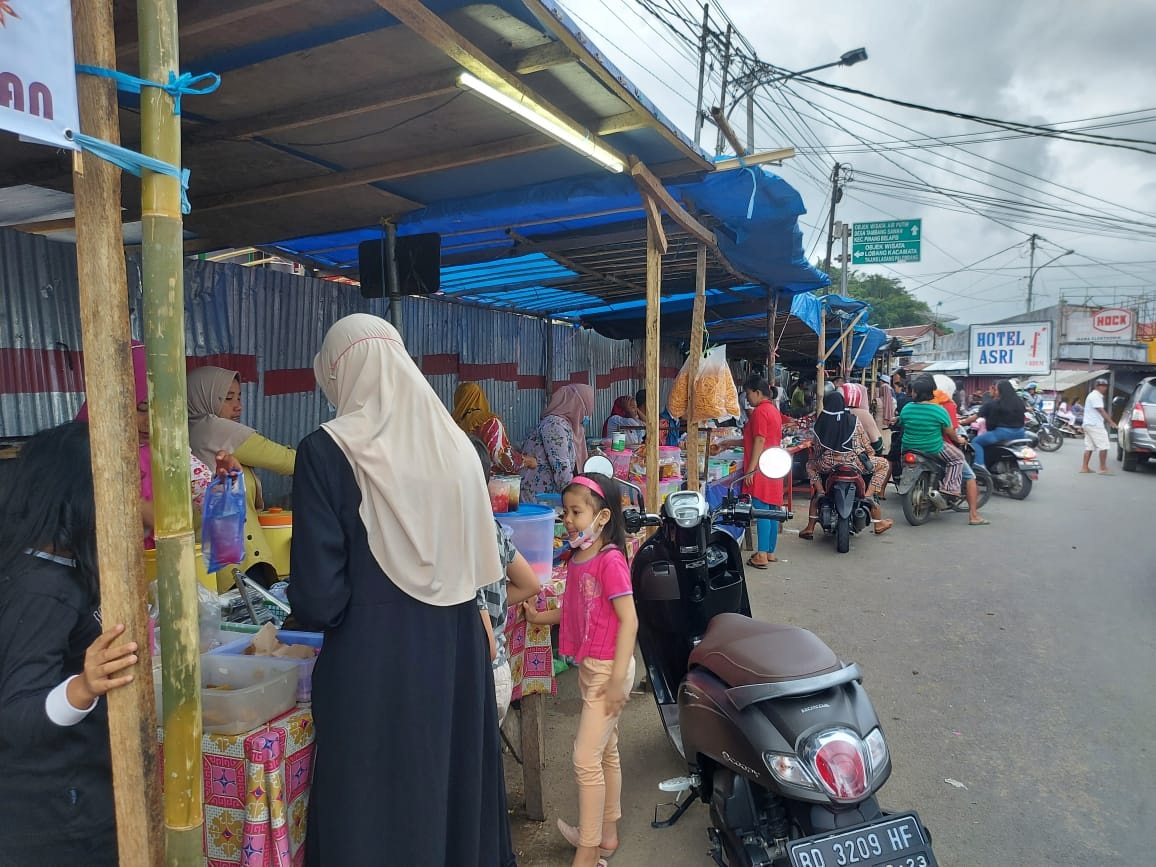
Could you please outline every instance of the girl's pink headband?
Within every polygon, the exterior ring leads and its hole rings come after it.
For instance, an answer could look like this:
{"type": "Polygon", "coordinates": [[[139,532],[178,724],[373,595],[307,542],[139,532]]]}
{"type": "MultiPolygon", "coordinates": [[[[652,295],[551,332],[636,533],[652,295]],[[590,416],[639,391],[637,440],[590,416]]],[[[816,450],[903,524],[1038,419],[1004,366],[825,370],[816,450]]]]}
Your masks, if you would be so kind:
{"type": "Polygon", "coordinates": [[[572,479],[572,483],[582,485],[595,493],[605,501],[606,497],[600,485],[590,478],[583,476],[576,476],[572,479]]]}

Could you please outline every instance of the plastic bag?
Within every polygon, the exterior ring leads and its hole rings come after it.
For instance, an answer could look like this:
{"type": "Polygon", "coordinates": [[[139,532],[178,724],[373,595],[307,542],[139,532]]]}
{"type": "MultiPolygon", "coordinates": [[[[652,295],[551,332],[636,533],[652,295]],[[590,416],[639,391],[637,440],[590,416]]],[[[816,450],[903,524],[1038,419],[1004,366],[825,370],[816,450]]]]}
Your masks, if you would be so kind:
{"type": "Polygon", "coordinates": [[[197,585],[198,597],[198,622],[199,642],[201,654],[207,652],[220,644],[221,614],[218,596],[198,581],[197,585]]]}
{"type": "Polygon", "coordinates": [[[203,509],[202,548],[207,570],[211,573],[232,565],[241,563],[245,559],[244,528],[246,516],[246,503],[244,478],[242,474],[230,474],[226,479],[216,478],[210,485],[205,495],[203,509]]]}
{"type": "Polygon", "coordinates": [[[695,381],[694,405],[689,407],[689,358],[674,381],[668,403],[672,415],[685,418],[692,423],[740,417],[740,411],[736,387],[727,362],[726,347],[722,345],[710,349],[700,362],[695,381]]]}

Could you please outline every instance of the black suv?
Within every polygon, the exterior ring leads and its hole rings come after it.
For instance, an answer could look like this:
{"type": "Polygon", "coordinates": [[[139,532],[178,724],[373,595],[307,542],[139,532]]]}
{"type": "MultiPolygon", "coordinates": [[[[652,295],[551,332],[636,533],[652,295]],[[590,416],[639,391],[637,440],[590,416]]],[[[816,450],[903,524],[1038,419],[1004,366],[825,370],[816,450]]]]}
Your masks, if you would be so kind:
{"type": "Polygon", "coordinates": [[[1147,377],[1138,384],[1125,404],[1120,418],[1117,441],[1117,460],[1121,461],[1125,471],[1134,472],[1137,468],[1140,461],[1156,458],[1156,377],[1147,377]]]}

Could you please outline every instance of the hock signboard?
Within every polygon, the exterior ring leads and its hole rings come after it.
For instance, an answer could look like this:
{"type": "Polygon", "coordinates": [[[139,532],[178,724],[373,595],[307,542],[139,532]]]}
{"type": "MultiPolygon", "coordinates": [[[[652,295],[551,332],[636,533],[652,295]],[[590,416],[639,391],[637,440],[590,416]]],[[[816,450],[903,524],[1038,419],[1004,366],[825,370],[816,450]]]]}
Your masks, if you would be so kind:
{"type": "Polygon", "coordinates": [[[79,125],[70,0],[0,0],[0,129],[12,132],[27,140],[64,148],[77,149],[66,132],[78,130],[79,125]]]}
{"type": "Polygon", "coordinates": [[[1136,343],[1136,316],[1133,310],[1125,308],[1108,308],[1096,310],[1077,308],[1070,308],[1065,310],[1063,341],[1070,343],[1136,343]]]}

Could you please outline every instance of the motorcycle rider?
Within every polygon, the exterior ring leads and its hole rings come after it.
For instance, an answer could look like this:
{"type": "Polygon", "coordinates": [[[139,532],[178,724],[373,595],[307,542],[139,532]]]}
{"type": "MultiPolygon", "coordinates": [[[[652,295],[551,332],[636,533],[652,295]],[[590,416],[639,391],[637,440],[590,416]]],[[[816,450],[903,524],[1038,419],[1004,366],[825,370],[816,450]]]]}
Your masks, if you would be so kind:
{"type": "Polygon", "coordinates": [[[980,409],[977,413],[962,420],[962,424],[967,425],[979,418],[984,418],[986,426],[986,431],[973,439],[972,444],[975,451],[975,465],[985,466],[984,446],[1026,437],[1024,421],[1026,408],[1023,401],[1016,393],[1010,380],[999,380],[992,388],[992,396],[980,409]]]}
{"type": "Polygon", "coordinates": [[[1043,409],[1043,398],[1039,390],[1038,384],[1034,382],[1030,382],[1027,386],[1023,397],[1026,407],[1041,410],[1043,409]]]}
{"type": "MultiPolygon", "coordinates": [[[[802,540],[813,540],[815,526],[818,521],[819,500],[825,494],[823,474],[844,463],[859,468],[871,466],[872,474],[867,493],[871,497],[877,495],[885,483],[891,467],[885,458],[875,456],[874,449],[859,421],[847,408],[841,391],[833,391],[824,396],[822,411],[813,428],[812,457],[807,463],[807,470],[813,489],[806,528],[798,534],[802,540]]],[[[883,518],[877,501],[872,500],[871,516],[877,536],[894,526],[892,520],[883,518]]]]}
{"type": "Polygon", "coordinates": [[[965,458],[962,448],[966,441],[953,426],[949,413],[935,398],[935,383],[931,376],[921,375],[911,379],[912,402],[907,405],[901,414],[903,426],[903,450],[914,450],[930,455],[942,455],[947,466],[940,488],[943,493],[958,496],[963,493],[969,506],[969,526],[983,526],[991,523],[978,513],[978,490],[975,474],[965,458]],[[957,467],[962,481],[962,492],[955,475],[957,467]]]}

